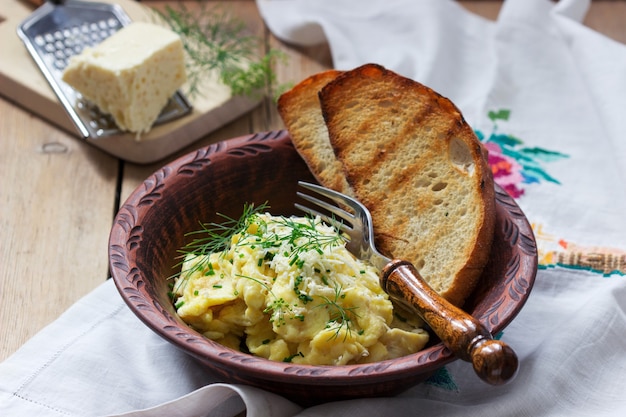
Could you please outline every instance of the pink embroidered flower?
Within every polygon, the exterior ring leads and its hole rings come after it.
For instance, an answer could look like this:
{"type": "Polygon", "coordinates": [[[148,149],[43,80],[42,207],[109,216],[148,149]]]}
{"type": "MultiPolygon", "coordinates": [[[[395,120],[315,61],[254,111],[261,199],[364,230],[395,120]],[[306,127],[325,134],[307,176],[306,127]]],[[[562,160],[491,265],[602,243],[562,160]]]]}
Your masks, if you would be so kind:
{"type": "Polygon", "coordinates": [[[524,190],[520,187],[524,180],[522,173],[523,167],[514,159],[503,154],[501,147],[496,143],[488,142],[484,144],[489,152],[488,161],[491,167],[495,182],[499,185],[510,195],[514,198],[517,198],[524,194],[524,190]]]}

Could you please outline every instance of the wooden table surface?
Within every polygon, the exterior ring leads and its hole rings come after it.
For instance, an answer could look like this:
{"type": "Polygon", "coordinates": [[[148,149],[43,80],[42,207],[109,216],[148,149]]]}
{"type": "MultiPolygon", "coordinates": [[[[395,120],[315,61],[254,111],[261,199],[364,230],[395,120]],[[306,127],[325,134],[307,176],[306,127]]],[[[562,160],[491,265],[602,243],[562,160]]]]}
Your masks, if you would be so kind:
{"type": "MultiPolygon", "coordinates": [[[[124,162],[93,147],[0,97],[0,357],[1,362],[37,332],[64,312],[71,305],[109,278],[107,249],[109,231],[117,209],[137,185],[166,162],[195,148],[217,141],[255,132],[283,128],[272,100],[267,100],[254,110],[165,160],[151,165],[138,165],[124,162]]],[[[277,69],[279,82],[296,82],[309,75],[332,66],[328,47],[324,45],[304,50],[283,44],[272,37],[261,20],[254,1],[228,1],[228,6],[246,22],[251,29],[267,40],[266,44],[285,51],[291,58],[277,69]]],[[[594,1],[584,23],[621,43],[626,43],[626,1],[594,1]]],[[[496,18],[501,5],[499,1],[462,1],[465,7],[490,19],[496,18]]],[[[161,7],[164,3],[153,1],[150,6],[161,7]]]]}

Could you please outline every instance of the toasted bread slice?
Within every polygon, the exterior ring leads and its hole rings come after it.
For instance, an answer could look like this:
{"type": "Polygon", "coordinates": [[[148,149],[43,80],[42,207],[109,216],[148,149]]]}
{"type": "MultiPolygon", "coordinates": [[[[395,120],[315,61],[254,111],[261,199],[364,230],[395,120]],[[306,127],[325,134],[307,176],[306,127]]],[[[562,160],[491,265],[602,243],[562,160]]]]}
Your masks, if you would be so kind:
{"type": "Polygon", "coordinates": [[[291,137],[297,151],[306,163],[319,183],[329,188],[348,194],[353,195],[344,174],[342,165],[336,158],[328,137],[328,133],[325,122],[322,116],[318,94],[322,87],[342,73],[336,70],[329,70],[310,76],[279,97],[278,104],[278,111],[291,137]]]}
{"type": "Polygon", "coordinates": [[[320,100],[332,147],[357,198],[370,209],[373,219],[377,248],[391,257],[411,261],[433,289],[454,304],[460,306],[473,290],[489,256],[495,221],[495,204],[493,179],[484,148],[453,103],[422,84],[403,77],[378,65],[368,64],[338,76],[320,91],[320,100]]]}

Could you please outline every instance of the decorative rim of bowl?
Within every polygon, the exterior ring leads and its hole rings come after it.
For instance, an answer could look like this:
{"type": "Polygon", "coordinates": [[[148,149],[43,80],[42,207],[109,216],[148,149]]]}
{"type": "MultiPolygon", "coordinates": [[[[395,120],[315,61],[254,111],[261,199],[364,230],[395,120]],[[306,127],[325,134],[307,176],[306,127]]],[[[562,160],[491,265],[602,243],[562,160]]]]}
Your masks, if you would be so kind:
{"type": "MultiPolygon", "coordinates": [[[[281,145],[293,147],[288,132],[281,130],[260,133],[238,137],[207,146],[176,159],[154,173],[133,191],[117,214],[111,232],[109,242],[109,256],[112,275],[119,292],[130,309],[150,328],[158,334],[195,357],[233,375],[242,372],[264,380],[282,380],[286,374],[297,376],[300,384],[323,385],[332,379],[333,384],[356,384],[369,378],[374,374],[380,379],[394,379],[399,376],[407,376],[415,372],[412,365],[423,365],[422,372],[434,371],[457,358],[440,342],[413,354],[398,358],[372,363],[336,366],[319,366],[288,363],[274,361],[233,350],[207,338],[189,327],[184,326],[163,306],[146,292],[145,279],[138,268],[131,268],[134,250],[141,242],[136,239],[135,230],[140,227],[141,212],[161,197],[153,192],[164,187],[179,175],[189,176],[190,171],[202,169],[211,164],[205,162],[218,155],[228,153],[249,153],[250,148],[271,146],[263,151],[271,152],[272,147],[281,145]],[[248,366],[252,364],[263,366],[248,366]]],[[[496,215],[503,217],[502,231],[506,243],[516,249],[515,255],[508,263],[505,275],[506,289],[495,303],[474,316],[494,334],[498,334],[514,319],[525,303],[533,286],[537,270],[537,249],[532,229],[524,214],[513,198],[496,185],[496,215]]]]}

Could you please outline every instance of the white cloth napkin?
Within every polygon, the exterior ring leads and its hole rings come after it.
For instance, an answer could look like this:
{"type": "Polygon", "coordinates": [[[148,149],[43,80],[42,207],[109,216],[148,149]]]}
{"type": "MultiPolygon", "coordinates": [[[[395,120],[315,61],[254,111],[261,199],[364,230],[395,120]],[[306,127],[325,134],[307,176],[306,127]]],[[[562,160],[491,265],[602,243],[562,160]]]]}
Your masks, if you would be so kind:
{"type": "Polygon", "coordinates": [[[533,292],[520,314],[502,335],[520,357],[520,370],[516,379],[504,387],[490,387],[478,380],[467,363],[457,361],[445,367],[436,377],[394,398],[370,398],[325,404],[303,410],[284,398],[249,387],[215,383],[191,359],[146,328],[125,305],[109,280],[76,304],[0,365],[0,416],[235,416],[245,411],[247,416],[382,416],[405,415],[458,416],[626,416],[626,336],[626,208],[626,118],[621,115],[626,105],[626,47],[586,28],[581,22],[589,5],[589,0],[506,0],[497,22],[489,22],[468,12],[451,0],[309,0],[256,0],[263,17],[272,32],[287,42],[306,44],[329,42],[336,68],[349,69],[367,62],[375,62],[422,82],[454,100],[488,148],[496,181],[512,193],[533,224],[540,251],[540,269],[533,292]]]}

